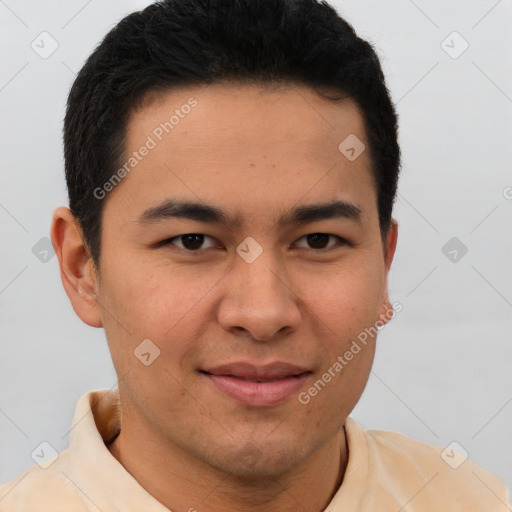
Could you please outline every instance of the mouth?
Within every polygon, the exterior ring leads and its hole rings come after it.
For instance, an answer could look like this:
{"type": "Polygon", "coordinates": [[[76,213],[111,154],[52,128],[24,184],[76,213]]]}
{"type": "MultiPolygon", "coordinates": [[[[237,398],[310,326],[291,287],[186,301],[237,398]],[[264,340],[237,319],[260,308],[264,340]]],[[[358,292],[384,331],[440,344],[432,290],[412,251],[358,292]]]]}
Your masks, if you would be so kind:
{"type": "Polygon", "coordinates": [[[302,388],[312,372],[306,368],[283,362],[277,362],[262,366],[258,366],[245,362],[239,362],[199,371],[217,390],[243,404],[253,406],[266,407],[276,405],[297,393],[302,388]]]}

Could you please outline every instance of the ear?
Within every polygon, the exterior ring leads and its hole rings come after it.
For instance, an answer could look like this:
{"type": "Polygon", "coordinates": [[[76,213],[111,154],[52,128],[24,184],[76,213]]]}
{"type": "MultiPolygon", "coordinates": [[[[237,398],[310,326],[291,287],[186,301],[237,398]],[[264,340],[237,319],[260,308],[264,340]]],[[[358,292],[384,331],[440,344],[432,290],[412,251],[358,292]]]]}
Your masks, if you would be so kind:
{"type": "Polygon", "coordinates": [[[92,327],[102,327],[101,313],[98,300],[98,284],[93,261],[85,244],[81,227],[69,209],[65,207],[59,207],[53,214],[51,229],[51,238],[54,249],[59,261],[61,280],[75,312],[83,322],[92,327]]]}
{"type": "Polygon", "coordinates": [[[386,238],[384,249],[385,275],[385,282],[384,295],[379,312],[379,318],[382,325],[386,324],[394,315],[394,311],[389,299],[388,290],[388,283],[387,285],[389,271],[392,263],[396,248],[398,233],[398,224],[396,220],[392,219],[386,238]]]}

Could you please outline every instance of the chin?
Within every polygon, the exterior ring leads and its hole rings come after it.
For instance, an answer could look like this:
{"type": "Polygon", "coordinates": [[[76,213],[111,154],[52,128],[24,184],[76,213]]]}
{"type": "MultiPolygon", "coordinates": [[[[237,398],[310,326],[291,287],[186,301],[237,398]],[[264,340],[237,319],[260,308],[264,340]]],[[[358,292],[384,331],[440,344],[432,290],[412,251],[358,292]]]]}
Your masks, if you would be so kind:
{"type": "Polygon", "coordinates": [[[261,442],[257,445],[250,440],[238,447],[228,446],[220,448],[220,453],[210,453],[207,462],[211,466],[229,475],[243,479],[247,478],[252,480],[259,479],[276,478],[288,472],[298,465],[309,455],[304,452],[304,445],[299,442],[297,446],[278,444],[261,442]]]}

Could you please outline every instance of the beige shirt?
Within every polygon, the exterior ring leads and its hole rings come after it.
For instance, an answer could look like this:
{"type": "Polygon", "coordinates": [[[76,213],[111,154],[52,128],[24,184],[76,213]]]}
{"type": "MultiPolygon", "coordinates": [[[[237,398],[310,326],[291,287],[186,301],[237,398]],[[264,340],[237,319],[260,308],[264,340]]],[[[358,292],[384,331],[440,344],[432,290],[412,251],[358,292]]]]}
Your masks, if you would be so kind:
{"type": "MultiPolygon", "coordinates": [[[[503,512],[511,510],[505,486],[498,478],[451,451],[429,445],[392,432],[365,431],[350,418],[345,423],[349,452],[348,464],[343,482],[325,512],[400,512],[503,512]]],[[[0,512],[170,512],[146,491],[111,454],[105,444],[114,439],[119,429],[119,399],[117,391],[97,390],[85,394],[78,400],[71,430],[69,448],[50,459],[45,460],[0,487],[0,512]]],[[[44,456],[44,445],[39,455],[44,456]]],[[[200,503],[195,507],[201,512],[200,503]]]]}

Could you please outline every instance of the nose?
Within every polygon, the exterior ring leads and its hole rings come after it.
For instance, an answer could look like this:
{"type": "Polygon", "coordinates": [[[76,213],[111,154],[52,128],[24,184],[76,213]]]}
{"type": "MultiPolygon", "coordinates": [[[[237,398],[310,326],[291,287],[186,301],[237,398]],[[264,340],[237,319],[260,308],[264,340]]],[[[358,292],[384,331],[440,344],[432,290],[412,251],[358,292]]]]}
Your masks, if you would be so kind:
{"type": "Polygon", "coordinates": [[[218,321],[225,330],[234,333],[244,332],[255,340],[260,341],[271,341],[280,333],[295,331],[301,322],[301,315],[299,299],[282,266],[273,258],[270,250],[265,250],[254,262],[250,263],[238,258],[224,281],[226,289],[218,311],[218,321]]]}

